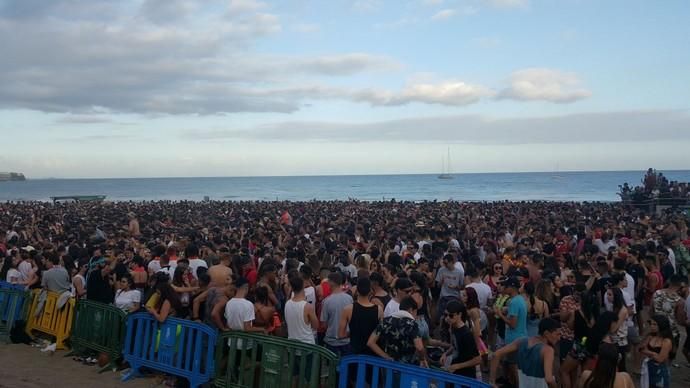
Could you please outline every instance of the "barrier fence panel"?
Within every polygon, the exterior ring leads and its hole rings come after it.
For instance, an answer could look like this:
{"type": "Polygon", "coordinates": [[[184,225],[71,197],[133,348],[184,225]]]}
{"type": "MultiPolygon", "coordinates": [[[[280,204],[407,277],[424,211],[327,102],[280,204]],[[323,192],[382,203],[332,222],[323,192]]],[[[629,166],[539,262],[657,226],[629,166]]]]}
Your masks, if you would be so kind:
{"type": "Polygon", "coordinates": [[[27,313],[31,294],[23,289],[9,288],[0,288],[0,341],[7,343],[10,343],[10,335],[16,321],[25,321],[27,313]]]}
{"type": "Polygon", "coordinates": [[[75,302],[74,298],[69,298],[62,307],[58,307],[59,294],[52,292],[47,292],[42,308],[39,312],[41,290],[34,290],[32,297],[31,305],[27,322],[26,333],[31,337],[33,331],[41,332],[55,337],[56,349],[60,350],[65,348],[64,341],[69,338],[73,321],[75,302]]]}
{"type": "Polygon", "coordinates": [[[140,367],[146,367],[188,379],[191,387],[197,387],[209,381],[214,376],[214,347],[217,337],[216,331],[205,324],[174,318],[169,318],[161,324],[151,315],[144,312],[130,314],[126,320],[126,334],[122,354],[131,367],[131,372],[124,376],[121,380],[126,381],[138,375],[140,367]]]}
{"type": "Polygon", "coordinates": [[[356,387],[362,387],[366,386],[392,388],[417,388],[433,386],[437,388],[490,388],[491,386],[481,381],[436,370],[386,360],[370,356],[348,356],[341,359],[339,366],[339,388],[349,388],[349,382],[354,382],[356,387]]]}
{"type": "Polygon", "coordinates": [[[217,373],[213,384],[218,388],[287,388],[295,386],[306,387],[336,388],[336,370],[338,359],[336,354],[320,346],[307,344],[301,342],[278,337],[240,331],[229,331],[221,334],[216,345],[216,367],[217,373]]]}
{"type": "MultiPolygon", "coordinates": [[[[6,290],[25,291],[26,286],[14,284],[2,281],[0,281],[0,291],[6,290]]],[[[9,305],[2,300],[7,294],[0,292],[0,306],[6,306],[0,312],[0,319],[3,321],[7,321],[9,312],[9,305]]],[[[16,321],[25,319],[24,311],[26,299],[22,299],[20,304],[15,307],[17,308],[16,313],[17,315],[14,320],[16,321]]]]}
{"type": "Polygon", "coordinates": [[[121,356],[124,341],[126,313],[112,305],[82,299],[77,302],[75,317],[71,338],[71,342],[73,350],[68,356],[78,352],[84,349],[107,353],[109,356],[109,363],[102,368],[101,372],[111,368],[115,369],[117,365],[116,362],[121,356]]]}

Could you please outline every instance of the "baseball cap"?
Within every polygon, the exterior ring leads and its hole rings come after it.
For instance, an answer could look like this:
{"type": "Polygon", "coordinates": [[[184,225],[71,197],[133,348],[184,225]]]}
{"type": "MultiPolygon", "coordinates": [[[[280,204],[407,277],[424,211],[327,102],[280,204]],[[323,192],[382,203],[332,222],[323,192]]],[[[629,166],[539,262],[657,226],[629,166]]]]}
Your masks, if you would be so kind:
{"type": "Polygon", "coordinates": [[[519,289],[521,284],[518,278],[514,276],[510,276],[512,277],[505,278],[504,280],[500,281],[500,284],[505,287],[511,287],[517,289],[519,289]]]}

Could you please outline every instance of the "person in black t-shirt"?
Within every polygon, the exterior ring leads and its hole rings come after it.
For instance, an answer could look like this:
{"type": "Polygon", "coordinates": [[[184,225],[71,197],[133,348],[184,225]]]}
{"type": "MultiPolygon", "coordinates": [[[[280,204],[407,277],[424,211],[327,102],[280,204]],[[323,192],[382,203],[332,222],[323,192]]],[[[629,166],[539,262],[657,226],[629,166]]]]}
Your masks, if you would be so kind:
{"type": "Polygon", "coordinates": [[[91,268],[87,278],[86,299],[108,304],[113,303],[114,299],[114,295],[112,281],[110,274],[112,269],[104,257],[95,257],[91,259],[90,268],[91,268]]]}
{"type": "Polygon", "coordinates": [[[451,350],[443,355],[441,361],[447,371],[459,375],[475,379],[477,377],[476,366],[480,364],[481,360],[477,347],[474,335],[470,329],[465,323],[469,319],[465,305],[454,299],[447,304],[444,315],[446,320],[450,327],[452,343],[451,350]]]}

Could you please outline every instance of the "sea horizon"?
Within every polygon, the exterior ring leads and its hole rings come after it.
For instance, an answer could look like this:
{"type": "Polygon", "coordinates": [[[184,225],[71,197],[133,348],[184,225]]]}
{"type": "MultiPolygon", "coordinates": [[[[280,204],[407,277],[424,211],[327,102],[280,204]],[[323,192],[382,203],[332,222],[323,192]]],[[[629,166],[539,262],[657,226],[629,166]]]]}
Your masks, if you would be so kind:
{"type": "MultiPolygon", "coordinates": [[[[358,173],[336,174],[300,174],[294,175],[290,174],[282,175],[230,175],[224,176],[220,175],[216,176],[167,176],[119,177],[36,177],[34,178],[26,177],[26,180],[96,180],[102,179],[115,180],[119,179],[123,180],[136,179],[213,179],[236,178],[291,178],[314,177],[353,177],[382,176],[386,177],[393,176],[437,176],[442,174],[439,172],[418,172],[414,173],[358,173]]],[[[640,181],[648,169],[639,169],[617,170],[613,170],[573,170],[529,171],[497,171],[475,172],[451,172],[446,174],[453,176],[471,175],[512,174],[549,174],[556,175],[566,173],[630,173],[635,172],[640,173],[640,181]]],[[[690,169],[656,169],[657,172],[665,173],[668,172],[685,172],[690,171],[690,169]]]]}
{"type": "MultiPolygon", "coordinates": [[[[422,201],[426,200],[489,201],[540,201],[611,202],[618,201],[619,186],[626,182],[633,186],[640,184],[645,171],[634,170],[630,171],[571,171],[519,173],[452,173],[453,179],[438,179],[436,174],[345,175],[315,176],[203,177],[111,178],[77,178],[31,179],[24,181],[10,181],[0,183],[0,201],[48,201],[55,196],[82,196],[105,195],[107,201],[190,200],[273,201],[347,200],[354,199],[365,201],[396,200],[422,201]]],[[[671,180],[690,182],[690,170],[664,170],[664,174],[671,180]]]]}

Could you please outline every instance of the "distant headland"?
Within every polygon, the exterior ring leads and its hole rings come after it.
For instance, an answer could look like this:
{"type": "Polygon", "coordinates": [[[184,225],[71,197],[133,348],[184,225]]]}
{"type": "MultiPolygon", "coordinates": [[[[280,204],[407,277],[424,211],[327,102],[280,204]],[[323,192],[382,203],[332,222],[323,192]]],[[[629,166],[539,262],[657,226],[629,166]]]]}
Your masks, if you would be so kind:
{"type": "Polygon", "coordinates": [[[7,181],[24,181],[27,179],[26,178],[23,173],[11,172],[0,172],[0,182],[7,181]]]}

